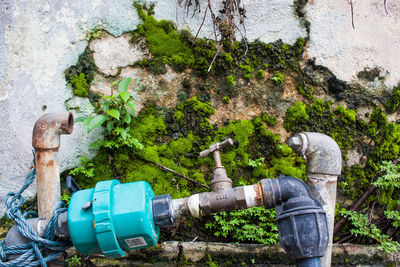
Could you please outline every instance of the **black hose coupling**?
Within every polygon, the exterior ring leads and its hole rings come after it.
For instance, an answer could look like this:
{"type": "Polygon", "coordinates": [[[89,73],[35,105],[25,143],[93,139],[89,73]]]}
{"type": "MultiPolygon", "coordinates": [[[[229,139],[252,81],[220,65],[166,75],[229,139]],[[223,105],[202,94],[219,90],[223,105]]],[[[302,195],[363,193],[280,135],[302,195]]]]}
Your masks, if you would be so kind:
{"type": "Polygon", "coordinates": [[[316,257],[322,257],[325,253],[328,244],[329,238],[326,213],[319,202],[312,197],[309,189],[305,183],[297,178],[282,175],[276,179],[265,179],[261,180],[261,184],[264,198],[264,205],[269,208],[276,207],[277,213],[277,223],[281,244],[288,255],[294,259],[300,259],[316,257]]]}
{"type": "Polygon", "coordinates": [[[172,226],[174,223],[174,219],[172,209],[172,200],[171,196],[169,194],[165,195],[155,196],[152,201],[152,207],[153,219],[155,224],[161,227],[164,226],[172,226]]]}

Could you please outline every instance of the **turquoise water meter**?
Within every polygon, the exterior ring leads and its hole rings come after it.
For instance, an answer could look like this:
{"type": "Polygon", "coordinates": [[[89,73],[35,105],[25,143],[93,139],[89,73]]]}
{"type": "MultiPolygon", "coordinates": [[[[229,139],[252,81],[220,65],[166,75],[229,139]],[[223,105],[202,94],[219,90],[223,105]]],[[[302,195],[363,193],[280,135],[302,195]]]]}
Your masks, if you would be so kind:
{"type": "MultiPolygon", "coordinates": [[[[68,225],[70,236],[74,245],[79,252],[86,255],[102,253],[107,257],[121,257],[126,256],[126,251],[139,249],[147,247],[153,246],[157,243],[159,236],[159,225],[164,225],[156,222],[164,220],[165,225],[165,218],[160,219],[159,212],[155,215],[153,210],[158,210],[163,209],[162,213],[167,215],[172,218],[171,213],[168,209],[171,198],[169,195],[154,197],[154,193],[150,185],[146,182],[142,181],[123,184],[116,180],[98,182],[95,187],[96,188],[77,191],[72,195],[68,209],[68,225]]],[[[168,223],[173,223],[171,218],[168,223]]]]}

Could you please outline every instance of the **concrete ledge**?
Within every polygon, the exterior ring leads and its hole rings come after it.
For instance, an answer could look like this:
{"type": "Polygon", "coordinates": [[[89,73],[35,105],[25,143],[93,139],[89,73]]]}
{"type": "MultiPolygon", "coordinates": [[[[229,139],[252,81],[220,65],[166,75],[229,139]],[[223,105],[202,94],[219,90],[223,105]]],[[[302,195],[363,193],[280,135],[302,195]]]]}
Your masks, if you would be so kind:
{"type": "MultiPolygon", "coordinates": [[[[152,248],[131,252],[127,258],[117,260],[98,257],[91,258],[91,261],[97,266],[176,266],[197,265],[201,266],[217,264],[215,266],[261,265],[274,266],[295,266],[295,262],[287,257],[280,245],[270,247],[259,244],[239,244],[225,243],[203,242],[188,242],[169,241],[160,244],[152,248]]],[[[334,244],[333,249],[332,266],[387,266],[387,264],[399,262],[394,255],[386,255],[374,246],[368,246],[349,244],[334,244]]]]}

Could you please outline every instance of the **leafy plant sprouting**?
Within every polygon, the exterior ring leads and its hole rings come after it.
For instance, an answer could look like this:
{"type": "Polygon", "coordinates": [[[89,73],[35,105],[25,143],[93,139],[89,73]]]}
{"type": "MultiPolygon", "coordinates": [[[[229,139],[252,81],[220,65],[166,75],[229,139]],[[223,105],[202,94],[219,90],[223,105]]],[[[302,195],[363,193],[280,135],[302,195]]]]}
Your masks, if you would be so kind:
{"type": "Polygon", "coordinates": [[[373,183],[372,184],[377,187],[385,189],[392,187],[396,188],[400,188],[400,165],[396,165],[389,161],[383,161],[380,170],[385,172],[385,174],[381,176],[373,183]]]}
{"type": "Polygon", "coordinates": [[[265,158],[261,157],[255,160],[249,159],[248,163],[247,165],[251,167],[258,167],[262,166],[265,160],[265,158]]]}
{"type": "MultiPolygon", "coordinates": [[[[95,142],[93,146],[101,147],[101,146],[110,148],[114,147],[117,148],[124,145],[138,149],[142,149],[143,145],[135,138],[132,137],[130,133],[130,123],[135,115],[136,107],[136,103],[133,101],[132,96],[127,90],[131,82],[131,78],[126,78],[118,82],[117,81],[112,83],[111,87],[115,86],[118,83],[118,93],[110,96],[103,96],[99,107],[95,114],[88,117],[78,118],[77,121],[82,121],[84,129],[86,129],[88,133],[102,125],[106,125],[105,130],[105,139],[95,142]]],[[[94,108],[93,106],[89,112],[90,113],[94,113],[94,108]]]]}
{"type": "Polygon", "coordinates": [[[94,168],[94,164],[87,159],[86,157],[82,156],[80,160],[81,160],[81,166],[76,168],[75,168],[69,172],[69,174],[75,176],[81,174],[85,175],[87,177],[94,177],[94,173],[95,169],[94,168]]]}
{"type": "Polygon", "coordinates": [[[75,255],[70,258],[69,258],[66,260],[69,266],[82,266],[82,258],[77,255],[75,255]]]}
{"type": "Polygon", "coordinates": [[[279,236],[277,226],[275,222],[276,217],[276,213],[275,209],[266,209],[263,207],[253,207],[253,208],[228,212],[220,212],[213,215],[214,220],[206,223],[206,228],[213,230],[215,236],[230,237],[238,241],[257,242],[268,245],[278,244],[279,240],[279,236]]]}
{"type": "MultiPolygon", "coordinates": [[[[366,215],[358,212],[344,209],[342,209],[338,212],[343,216],[348,218],[354,228],[349,231],[356,236],[364,236],[374,240],[380,245],[377,247],[386,253],[398,253],[400,247],[400,243],[394,241],[387,235],[383,234],[381,229],[378,228],[375,224],[370,221],[366,215]]],[[[388,161],[382,161],[382,165],[380,166],[380,170],[383,174],[374,182],[372,184],[380,189],[392,191],[396,188],[400,188],[400,166],[388,161]]],[[[399,211],[390,209],[383,212],[387,219],[391,220],[391,226],[398,228],[400,225],[400,215],[399,211]]],[[[397,207],[400,203],[400,201],[397,201],[397,207]]]]}
{"type": "Polygon", "coordinates": [[[341,209],[339,213],[343,216],[348,217],[354,228],[349,231],[358,237],[358,235],[368,237],[378,242],[379,244],[378,248],[387,253],[397,253],[400,248],[400,244],[396,241],[392,241],[388,235],[382,234],[382,231],[374,224],[369,222],[369,220],[367,216],[361,213],[354,211],[350,211],[345,209],[341,209]]]}

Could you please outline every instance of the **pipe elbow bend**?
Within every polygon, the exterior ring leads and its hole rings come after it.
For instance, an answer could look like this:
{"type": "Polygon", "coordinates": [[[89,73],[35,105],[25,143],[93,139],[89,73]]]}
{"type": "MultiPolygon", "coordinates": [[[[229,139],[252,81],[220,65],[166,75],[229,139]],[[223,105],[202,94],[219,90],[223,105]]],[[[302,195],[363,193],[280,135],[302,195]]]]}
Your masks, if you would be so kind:
{"type": "Polygon", "coordinates": [[[71,134],[73,130],[74,122],[74,118],[72,112],[57,112],[55,113],[47,113],[37,120],[34,127],[33,131],[32,140],[32,144],[35,149],[58,149],[60,146],[60,134],[71,134]]]}
{"type": "Polygon", "coordinates": [[[329,237],[326,214],[320,203],[312,197],[309,189],[305,183],[297,178],[282,175],[276,179],[265,179],[261,180],[262,191],[263,193],[264,205],[268,208],[276,207],[277,213],[277,225],[282,246],[289,256],[295,259],[303,259],[323,256],[328,245],[329,237]]]}
{"type": "Polygon", "coordinates": [[[304,155],[307,159],[307,173],[321,174],[332,175],[337,176],[341,174],[342,160],[341,152],[339,147],[335,141],[330,137],[326,135],[321,133],[311,132],[302,132],[291,137],[288,142],[290,147],[298,153],[304,155]]]}
{"type": "Polygon", "coordinates": [[[275,179],[262,179],[261,184],[263,195],[264,205],[268,208],[272,208],[281,205],[291,199],[302,197],[311,198],[311,191],[305,183],[299,179],[289,176],[281,175],[275,179]]]}

